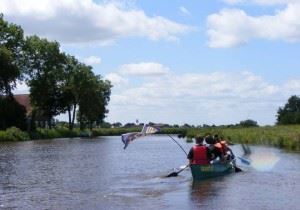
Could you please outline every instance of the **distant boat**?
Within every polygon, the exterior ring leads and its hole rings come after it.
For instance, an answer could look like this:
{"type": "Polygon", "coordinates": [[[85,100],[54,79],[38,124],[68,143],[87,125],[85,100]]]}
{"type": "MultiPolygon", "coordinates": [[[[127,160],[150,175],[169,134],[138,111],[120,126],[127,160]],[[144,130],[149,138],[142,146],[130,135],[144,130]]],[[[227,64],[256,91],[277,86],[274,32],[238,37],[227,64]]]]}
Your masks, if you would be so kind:
{"type": "Polygon", "coordinates": [[[201,180],[214,177],[223,176],[227,174],[231,173],[235,171],[233,164],[230,162],[226,163],[216,163],[207,165],[203,165],[193,164],[190,166],[192,175],[194,180],[201,180]]]}

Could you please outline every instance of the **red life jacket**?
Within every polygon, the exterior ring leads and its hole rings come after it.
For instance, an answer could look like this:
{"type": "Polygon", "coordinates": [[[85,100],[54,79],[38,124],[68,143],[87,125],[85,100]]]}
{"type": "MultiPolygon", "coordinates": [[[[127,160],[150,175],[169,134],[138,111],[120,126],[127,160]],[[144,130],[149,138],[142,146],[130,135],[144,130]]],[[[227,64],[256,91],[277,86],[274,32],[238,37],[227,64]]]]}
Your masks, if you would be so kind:
{"type": "Polygon", "coordinates": [[[201,145],[197,145],[193,146],[193,159],[192,164],[202,164],[200,165],[210,164],[210,161],[207,156],[207,148],[205,146],[201,145]]]}

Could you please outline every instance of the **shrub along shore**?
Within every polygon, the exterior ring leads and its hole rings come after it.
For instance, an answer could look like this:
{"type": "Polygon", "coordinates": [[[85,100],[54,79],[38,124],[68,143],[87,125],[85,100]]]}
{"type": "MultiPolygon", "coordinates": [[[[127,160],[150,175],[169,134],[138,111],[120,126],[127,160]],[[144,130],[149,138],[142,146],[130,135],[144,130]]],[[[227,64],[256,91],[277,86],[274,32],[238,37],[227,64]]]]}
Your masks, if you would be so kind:
{"type": "MultiPolygon", "coordinates": [[[[241,143],[253,145],[268,145],[289,150],[300,151],[300,125],[291,125],[287,126],[275,126],[253,127],[246,128],[238,127],[233,127],[229,128],[225,127],[192,128],[162,128],[160,134],[179,134],[182,136],[186,136],[187,139],[192,139],[197,135],[204,135],[208,133],[213,134],[211,135],[217,134],[233,143],[241,143]]],[[[101,128],[93,129],[91,133],[89,130],[80,131],[80,130],[76,128],[71,131],[64,127],[49,129],[38,129],[33,133],[27,133],[17,128],[13,127],[4,131],[0,131],[0,141],[21,141],[41,139],[67,138],[97,136],[118,136],[124,133],[141,131],[141,127],[125,128],[101,128]]]]}

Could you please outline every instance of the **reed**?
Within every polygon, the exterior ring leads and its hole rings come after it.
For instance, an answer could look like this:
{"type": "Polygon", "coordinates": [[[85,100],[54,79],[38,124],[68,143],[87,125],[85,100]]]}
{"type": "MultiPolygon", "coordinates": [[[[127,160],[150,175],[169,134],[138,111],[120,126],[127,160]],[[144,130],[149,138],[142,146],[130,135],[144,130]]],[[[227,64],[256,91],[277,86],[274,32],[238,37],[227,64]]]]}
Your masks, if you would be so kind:
{"type": "Polygon", "coordinates": [[[188,129],[186,134],[189,136],[204,135],[208,133],[213,134],[217,134],[234,143],[243,143],[255,145],[269,145],[290,150],[296,150],[300,151],[300,125],[294,125],[284,126],[269,126],[259,127],[243,128],[239,127],[229,128],[219,128],[221,127],[210,128],[188,129]]]}

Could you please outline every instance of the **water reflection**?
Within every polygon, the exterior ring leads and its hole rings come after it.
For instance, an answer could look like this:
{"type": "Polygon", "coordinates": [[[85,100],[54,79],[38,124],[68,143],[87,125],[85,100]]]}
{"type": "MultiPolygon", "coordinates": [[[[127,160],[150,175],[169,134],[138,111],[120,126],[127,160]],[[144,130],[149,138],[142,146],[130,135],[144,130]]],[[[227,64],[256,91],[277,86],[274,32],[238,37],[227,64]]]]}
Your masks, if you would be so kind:
{"type": "Polygon", "coordinates": [[[217,199],[222,193],[224,188],[226,188],[226,182],[225,177],[216,177],[218,178],[214,178],[198,181],[193,181],[190,187],[190,198],[192,202],[192,206],[194,207],[201,208],[208,207],[208,206],[213,209],[218,206],[220,205],[216,203],[217,201],[216,197],[217,199]]]}

